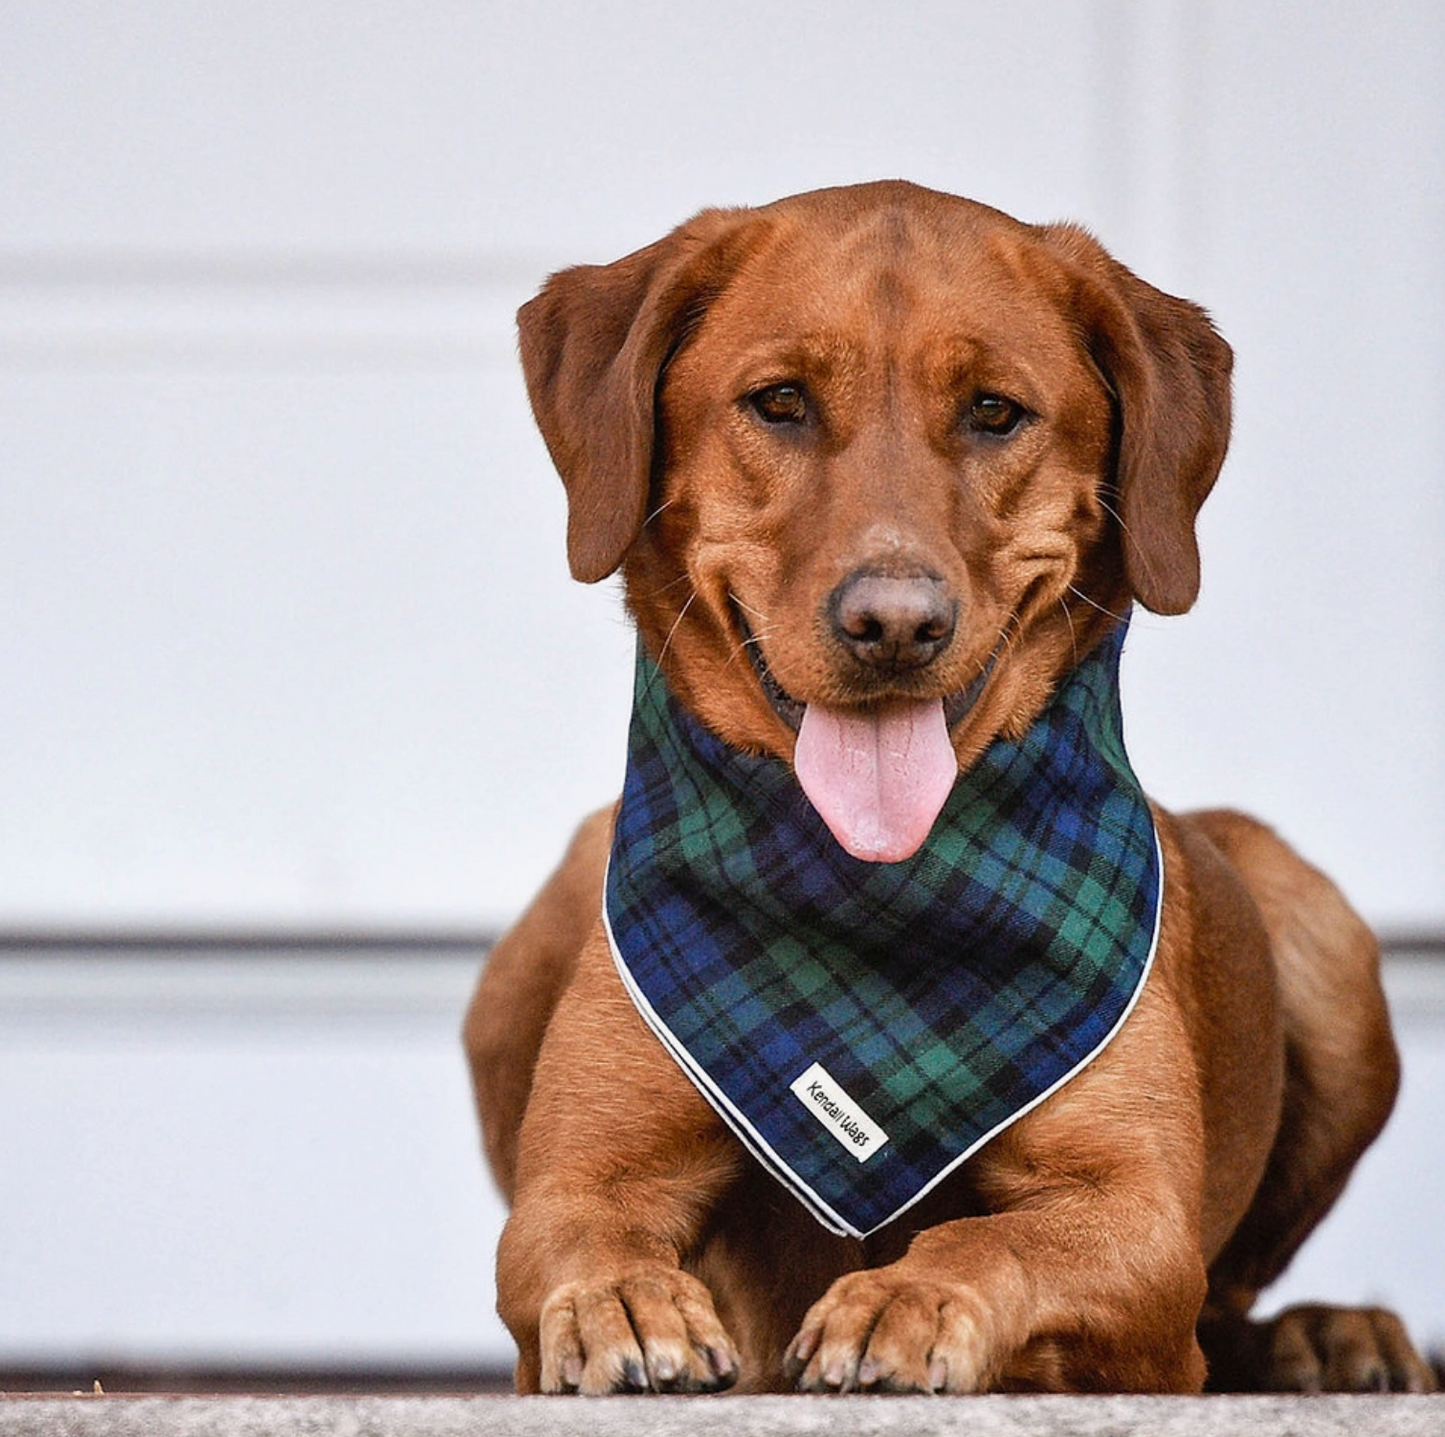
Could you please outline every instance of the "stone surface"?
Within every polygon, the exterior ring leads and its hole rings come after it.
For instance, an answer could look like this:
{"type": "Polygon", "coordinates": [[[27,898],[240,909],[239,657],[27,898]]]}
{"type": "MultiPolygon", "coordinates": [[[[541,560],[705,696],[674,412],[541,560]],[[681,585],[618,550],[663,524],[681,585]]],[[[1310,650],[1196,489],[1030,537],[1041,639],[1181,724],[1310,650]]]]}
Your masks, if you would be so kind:
{"type": "Polygon", "coordinates": [[[240,1398],[82,1396],[0,1398],[0,1437],[312,1437],[583,1437],[815,1437],[1127,1437],[1361,1437],[1438,1437],[1445,1432],[1445,1397],[1205,1397],[1201,1398],[1069,1397],[891,1398],[849,1397],[568,1399],[499,1397],[254,1397],[240,1398]]]}

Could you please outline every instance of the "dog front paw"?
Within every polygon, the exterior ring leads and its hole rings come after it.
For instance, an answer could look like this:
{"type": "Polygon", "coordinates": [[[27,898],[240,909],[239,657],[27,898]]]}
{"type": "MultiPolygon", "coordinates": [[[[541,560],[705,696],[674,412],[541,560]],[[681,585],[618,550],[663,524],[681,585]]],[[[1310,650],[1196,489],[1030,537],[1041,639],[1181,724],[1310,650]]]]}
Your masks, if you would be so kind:
{"type": "Polygon", "coordinates": [[[542,1392],[596,1395],[624,1392],[672,1392],[717,1391],[734,1385],[740,1368],[737,1351],[718,1318],[707,1289],[693,1277],[674,1269],[648,1266],[612,1279],[573,1281],[554,1290],[543,1305],[540,1320],[541,1367],[540,1384],[542,1392]]]}
{"type": "Polygon", "coordinates": [[[853,1273],[838,1280],[808,1312],[785,1357],[786,1372],[803,1392],[882,1391],[916,1393],[984,1391],[993,1372],[991,1324],[979,1295],[966,1284],[919,1279],[887,1268],[853,1273]]]}

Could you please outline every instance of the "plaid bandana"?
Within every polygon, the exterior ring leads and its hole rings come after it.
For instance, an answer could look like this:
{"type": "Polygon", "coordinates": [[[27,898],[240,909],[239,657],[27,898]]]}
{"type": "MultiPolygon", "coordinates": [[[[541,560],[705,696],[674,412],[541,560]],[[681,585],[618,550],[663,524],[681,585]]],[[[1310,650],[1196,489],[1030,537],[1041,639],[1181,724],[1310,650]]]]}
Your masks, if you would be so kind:
{"type": "Polygon", "coordinates": [[[1022,741],[996,740],[955,786],[922,850],[900,864],[856,860],[837,844],[782,761],[735,752],[706,730],[674,700],[654,663],[639,649],[627,771],[607,877],[604,913],[619,973],[642,1015],[689,1077],[759,1160],[831,1231],[862,1237],[897,1217],[976,1150],[1087,1065],[1118,1031],[1141,990],[1154,953],[1162,889],[1162,865],[1150,812],[1125,754],[1117,699],[1122,625],[1073,671],[1022,741]]]}

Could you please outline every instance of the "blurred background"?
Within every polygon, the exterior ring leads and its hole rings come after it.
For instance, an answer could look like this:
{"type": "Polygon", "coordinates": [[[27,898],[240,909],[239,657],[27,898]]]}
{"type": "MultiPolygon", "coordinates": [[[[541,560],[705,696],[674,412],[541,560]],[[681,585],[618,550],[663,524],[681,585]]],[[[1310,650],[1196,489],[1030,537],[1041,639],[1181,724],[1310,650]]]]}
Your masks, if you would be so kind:
{"type": "Polygon", "coordinates": [[[1187,618],[1137,621],[1126,662],[1126,717],[1137,771],[1169,805],[1232,803],[1262,812],[1339,880],[1388,941],[1389,980],[1408,1068],[1399,1117],[1278,1295],[1387,1300],[1427,1339],[1445,1341],[1445,1138],[1445,284],[1445,9],[1429,0],[1144,0],[630,3],[101,3],[7,0],[0,26],[0,1370],[68,1373],[113,1365],[473,1374],[510,1362],[493,1306],[491,1259],[502,1213],[480,1163],[457,1032],[482,951],[556,861],[575,819],[619,787],[632,646],[614,589],[573,586],[565,573],[562,493],[531,423],[515,359],[513,313],[553,267],[618,258],[709,204],[747,204],[822,185],[897,175],[981,199],[1029,220],[1080,219],[1150,281],[1203,302],[1238,352],[1236,442],[1202,522],[1204,596],[1187,618]]]}

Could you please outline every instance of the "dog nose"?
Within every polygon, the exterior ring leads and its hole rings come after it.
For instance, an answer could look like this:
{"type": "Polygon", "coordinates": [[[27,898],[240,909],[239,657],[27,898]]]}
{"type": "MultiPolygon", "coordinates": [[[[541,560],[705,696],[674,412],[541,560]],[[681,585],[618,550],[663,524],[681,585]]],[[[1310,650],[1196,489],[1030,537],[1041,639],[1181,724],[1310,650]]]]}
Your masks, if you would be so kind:
{"type": "Polygon", "coordinates": [[[949,644],[956,628],[957,603],[944,580],[928,575],[896,577],[865,570],[848,575],[831,593],[829,607],[834,635],[857,659],[877,668],[896,671],[920,668],[933,661],[949,644]]]}

